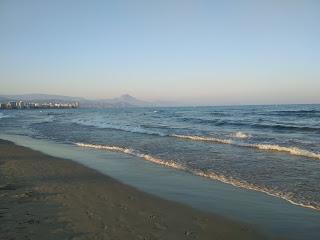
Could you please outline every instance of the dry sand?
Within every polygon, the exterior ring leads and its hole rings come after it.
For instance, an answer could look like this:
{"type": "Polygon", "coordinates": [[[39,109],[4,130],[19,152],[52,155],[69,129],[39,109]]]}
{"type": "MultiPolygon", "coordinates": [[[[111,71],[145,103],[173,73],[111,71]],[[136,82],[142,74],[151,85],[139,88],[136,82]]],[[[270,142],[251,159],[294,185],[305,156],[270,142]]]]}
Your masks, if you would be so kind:
{"type": "Polygon", "coordinates": [[[208,214],[174,202],[167,201],[140,191],[74,162],[45,155],[41,153],[6,141],[0,140],[0,239],[30,239],[34,240],[57,239],[151,239],[252,239],[265,239],[250,227],[218,216],[208,214]]]}

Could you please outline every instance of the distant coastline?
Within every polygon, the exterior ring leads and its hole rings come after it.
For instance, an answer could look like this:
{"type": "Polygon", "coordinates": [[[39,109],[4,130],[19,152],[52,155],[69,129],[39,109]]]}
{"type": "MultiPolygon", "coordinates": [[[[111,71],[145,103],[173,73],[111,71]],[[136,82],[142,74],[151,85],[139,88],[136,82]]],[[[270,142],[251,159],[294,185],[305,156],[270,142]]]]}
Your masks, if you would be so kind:
{"type": "MultiPolygon", "coordinates": [[[[0,95],[0,103],[5,103],[22,101],[26,103],[42,104],[44,108],[61,108],[65,107],[64,104],[78,105],[78,108],[81,104],[81,108],[112,108],[135,107],[159,107],[176,106],[180,103],[165,101],[153,101],[149,102],[134,97],[128,94],[124,94],[118,97],[113,98],[99,99],[88,99],[81,97],[75,97],[58,95],[38,94],[7,95],[0,95]]],[[[40,108],[38,106],[33,105],[33,108],[40,108]]]]}
{"type": "Polygon", "coordinates": [[[75,108],[79,108],[79,103],[77,102],[64,103],[58,102],[47,102],[43,103],[35,102],[25,102],[21,100],[17,100],[19,101],[11,101],[4,103],[0,103],[0,109],[16,110],[19,109],[64,109],[75,108]]]}

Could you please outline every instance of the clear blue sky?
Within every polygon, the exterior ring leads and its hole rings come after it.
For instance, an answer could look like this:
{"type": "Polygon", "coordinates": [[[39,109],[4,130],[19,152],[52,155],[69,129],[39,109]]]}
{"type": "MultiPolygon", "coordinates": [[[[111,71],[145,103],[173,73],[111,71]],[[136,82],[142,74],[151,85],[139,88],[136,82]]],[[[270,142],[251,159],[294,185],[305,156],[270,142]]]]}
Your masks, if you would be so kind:
{"type": "Polygon", "coordinates": [[[217,1],[185,0],[139,1],[51,0],[28,1],[0,0],[0,94],[39,93],[59,94],[92,98],[108,98],[127,93],[146,100],[167,100],[198,104],[304,103],[320,103],[320,1],[287,0],[217,1]]]}

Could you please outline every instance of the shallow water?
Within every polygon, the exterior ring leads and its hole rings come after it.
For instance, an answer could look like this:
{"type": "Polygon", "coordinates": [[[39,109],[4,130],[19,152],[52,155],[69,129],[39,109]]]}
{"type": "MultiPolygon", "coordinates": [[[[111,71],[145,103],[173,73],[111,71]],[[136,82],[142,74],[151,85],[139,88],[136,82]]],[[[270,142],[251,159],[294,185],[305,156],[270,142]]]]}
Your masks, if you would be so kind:
{"type": "Polygon", "coordinates": [[[84,165],[99,171],[134,187],[169,200],[172,200],[187,204],[199,209],[217,214],[256,226],[260,230],[268,236],[275,237],[283,237],[284,239],[309,240],[319,239],[320,233],[320,212],[312,209],[296,206],[285,201],[280,198],[276,198],[259,192],[248,190],[205,178],[196,176],[190,173],[163,166],[147,161],[142,161],[141,158],[122,153],[103,151],[94,149],[80,148],[76,146],[43,139],[36,139],[19,135],[8,135],[0,134],[0,138],[13,141],[20,145],[32,148],[54,156],[71,159],[84,165]]]}

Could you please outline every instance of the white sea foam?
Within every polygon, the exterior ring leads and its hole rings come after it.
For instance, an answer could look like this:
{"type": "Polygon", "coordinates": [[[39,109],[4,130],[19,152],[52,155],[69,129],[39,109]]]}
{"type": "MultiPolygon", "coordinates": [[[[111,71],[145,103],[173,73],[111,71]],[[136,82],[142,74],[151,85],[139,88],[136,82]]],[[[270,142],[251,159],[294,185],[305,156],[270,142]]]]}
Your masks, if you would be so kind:
{"type": "Polygon", "coordinates": [[[232,132],[231,137],[242,139],[245,139],[251,137],[251,135],[249,134],[244,133],[240,131],[234,133],[233,134],[232,132]]]}
{"type": "Polygon", "coordinates": [[[234,142],[231,140],[227,139],[223,139],[212,137],[207,137],[192,135],[181,135],[173,134],[170,136],[178,138],[193,140],[196,141],[203,141],[214,142],[226,144],[231,144],[234,142]]]}
{"type": "Polygon", "coordinates": [[[100,149],[104,150],[120,152],[124,153],[141,158],[148,161],[161,165],[168,167],[174,168],[176,169],[185,170],[185,167],[182,165],[173,161],[167,160],[163,160],[159,158],[157,158],[148,154],[140,153],[139,151],[129,148],[125,148],[116,146],[102,145],[90,144],[80,143],[76,143],[77,146],[89,148],[100,149]]]}
{"type": "Polygon", "coordinates": [[[320,204],[304,203],[296,201],[298,200],[293,199],[290,193],[284,193],[280,191],[275,190],[264,187],[262,187],[249,183],[245,181],[236,179],[211,172],[206,172],[194,170],[195,171],[191,171],[196,175],[208,178],[215,180],[238,187],[250,190],[264,193],[268,195],[280,198],[285,200],[295,205],[320,211],[320,204]]]}
{"type": "Polygon", "coordinates": [[[0,113],[0,119],[3,118],[9,117],[9,116],[2,113],[0,113]]]}
{"type": "MultiPolygon", "coordinates": [[[[295,147],[287,147],[278,145],[266,144],[250,144],[240,143],[231,139],[227,139],[209,136],[190,135],[186,135],[172,134],[171,137],[190,140],[195,141],[201,141],[217,143],[225,144],[229,144],[241,147],[246,147],[253,148],[266,151],[274,151],[286,153],[292,155],[305,157],[320,160],[320,153],[316,153],[308,150],[302,149],[295,147]]],[[[101,128],[106,128],[119,130],[129,132],[146,134],[162,136],[169,136],[158,132],[157,132],[144,129],[138,126],[127,126],[119,125],[97,121],[84,121],[79,119],[74,121],[79,124],[90,126],[93,126],[101,128]]],[[[234,133],[230,136],[234,138],[245,139],[251,137],[251,135],[240,131],[234,133]]]]}
{"type": "Polygon", "coordinates": [[[320,205],[315,203],[307,203],[299,202],[292,197],[290,193],[283,193],[283,192],[255,185],[243,180],[239,180],[231,177],[227,177],[221,174],[218,174],[211,171],[207,172],[201,170],[195,169],[191,169],[179,163],[177,163],[171,160],[165,160],[155,157],[151,155],[142,153],[136,150],[130,148],[126,148],[115,146],[104,145],[90,144],[80,143],[76,143],[77,146],[81,147],[97,149],[111,151],[119,152],[127,154],[138,157],[144,160],[149,161],[161,165],[179,170],[185,171],[195,175],[207,178],[242,188],[259,192],[265,193],[265,194],[283,199],[295,205],[316,210],[320,210],[320,205]]]}
{"type": "Polygon", "coordinates": [[[224,139],[209,137],[200,136],[188,135],[179,135],[173,134],[172,137],[174,137],[191,140],[196,141],[204,141],[220,143],[225,144],[231,144],[236,146],[243,147],[255,148],[260,150],[269,151],[273,151],[286,153],[291,155],[300,156],[320,160],[320,153],[317,153],[295,147],[286,147],[277,145],[267,144],[245,144],[233,141],[229,139],[224,139]]]}
{"type": "MultiPolygon", "coordinates": [[[[249,144],[237,142],[236,140],[214,137],[210,136],[188,135],[182,135],[176,134],[168,135],[158,132],[148,130],[143,128],[139,126],[129,126],[119,125],[97,121],[85,121],[81,119],[74,120],[76,123],[89,126],[93,126],[101,128],[106,128],[119,130],[129,132],[146,134],[162,136],[169,136],[177,138],[190,140],[195,141],[201,141],[217,143],[226,144],[230,144],[236,146],[253,148],[266,151],[274,151],[281,152],[292,155],[305,157],[320,160],[320,153],[318,153],[303,149],[295,147],[287,147],[278,145],[268,144],[249,144]]],[[[232,133],[230,137],[241,139],[245,139],[251,137],[251,135],[240,131],[234,133],[232,133]]]]}
{"type": "Polygon", "coordinates": [[[306,150],[295,147],[285,147],[277,145],[267,144],[249,144],[245,146],[252,147],[262,150],[272,151],[283,152],[288,153],[292,155],[300,156],[317,159],[320,160],[320,153],[316,153],[306,150]]]}

